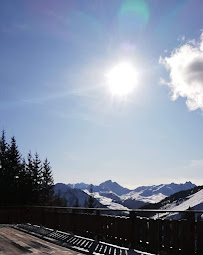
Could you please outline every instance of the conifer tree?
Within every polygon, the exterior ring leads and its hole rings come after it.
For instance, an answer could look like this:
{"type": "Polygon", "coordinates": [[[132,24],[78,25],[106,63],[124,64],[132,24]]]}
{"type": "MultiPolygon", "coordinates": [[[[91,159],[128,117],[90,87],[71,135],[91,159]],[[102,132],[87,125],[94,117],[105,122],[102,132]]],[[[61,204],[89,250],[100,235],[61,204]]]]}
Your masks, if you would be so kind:
{"type": "Polygon", "coordinates": [[[26,179],[26,164],[25,159],[23,159],[21,165],[21,167],[19,173],[19,180],[18,197],[18,205],[26,205],[27,203],[27,198],[26,200],[27,196],[26,187],[27,186],[26,179]]]}
{"type": "Polygon", "coordinates": [[[8,147],[7,153],[8,153],[7,169],[8,183],[7,181],[8,189],[8,200],[9,204],[18,204],[19,200],[18,202],[19,194],[18,196],[19,188],[19,174],[21,170],[22,166],[22,162],[20,153],[16,144],[16,142],[15,137],[11,137],[11,142],[8,147]]]}
{"type": "Polygon", "coordinates": [[[1,174],[4,173],[6,165],[7,156],[7,152],[8,146],[6,142],[5,133],[4,129],[2,132],[2,135],[0,139],[0,169],[1,173],[0,171],[1,174]]]}
{"type": "Polygon", "coordinates": [[[21,171],[19,173],[19,205],[29,205],[31,203],[32,191],[32,178],[30,173],[27,168],[27,165],[25,159],[22,160],[22,164],[21,171]]]}
{"type": "Polygon", "coordinates": [[[43,161],[42,176],[42,194],[41,192],[42,196],[41,202],[44,204],[50,204],[51,201],[53,197],[53,190],[54,182],[51,170],[50,164],[46,158],[44,162],[43,161]]]}
{"type": "Polygon", "coordinates": [[[88,203],[86,198],[84,202],[84,207],[87,208],[88,208],[88,203]]]}
{"type": "Polygon", "coordinates": [[[12,137],[10,144],[7,144],[4,129],[0,138],[0,205],[45,205],[57,203],[60,206],[66,206],[67,201],[59,196],[54,197],[53,191],[53,187],[54,183],[52,174],[50,164],[46,158],[42,166],[42,164],[38,154],[36,153],[33,159],[30,151],[27,157],[27,163],[22,157],[18,149],[16,142],[15,137],[12,137]]]}
{"type": "Polygon", "coordinates": [[[3,129],[2,134],[2,135],[0,139],[0,205],[5,205],[7,202],[7,193],[5,193],[5,192],[7,185],[8,178],[7,174],[8,174],[6,165],[7,161],[7,156],[8,144],[6,143],[5,132],[3,129]]]}
{"type": "Polygon", "coordinates": [[[61,206],[66,207],[68,202],[65,197],[62,196],[60,190],[58,193],[53,196],[52,205],[53,206],[61,206]]]}
{"type": "Polygon", "coordinates": [[[28,199],[26,199],[28,205],[29,204],[33,204],[33,174],[34,176],[33,171],[33,160],[32,156],[31,151],[30,151],[27,156],[26,173],[26,187],[27,187],[26,191],[26,195],[28,199]]]}
{"type": "Polygon", "coordinates": [[[79,207],[79,201],[77,197],[76,197],[74,206],[72,207],[79,207]]]}
{"type": "Polygon", "coordinates": [[[39,156],[36,152],[33,162],[32,180],[32,190],[33,204],[35,205],[39,205],[41,201],[40,200],[40,193],[42,190],[41,186],[42,182],[42,177],[41,179],[42,172],[41,159],[40,161],[39,156]]]}
{"type": "Polygon", "coordinates": [[[90,194],[89,195],[87,203],[87,207],[90,208],[94,208],[95,206],[95,202],[93,192],[93,186],[94,185],[90,184],[89,191],[90,194]]]}

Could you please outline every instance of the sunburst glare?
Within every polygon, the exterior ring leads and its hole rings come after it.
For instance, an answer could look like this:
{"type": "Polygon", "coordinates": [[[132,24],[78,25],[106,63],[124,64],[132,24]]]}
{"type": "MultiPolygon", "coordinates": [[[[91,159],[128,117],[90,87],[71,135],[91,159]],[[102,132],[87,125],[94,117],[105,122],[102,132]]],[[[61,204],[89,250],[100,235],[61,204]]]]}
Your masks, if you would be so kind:
{"type": "Polygon", "coordinates": [[[132,64],[125,62],[121,62],[113,67],[107,74],[107,80],[108,88],[112,95],[121,97],[126,96],[132,93],[136,85],[137,81],[137,72],[135,68],[132,64]]]}

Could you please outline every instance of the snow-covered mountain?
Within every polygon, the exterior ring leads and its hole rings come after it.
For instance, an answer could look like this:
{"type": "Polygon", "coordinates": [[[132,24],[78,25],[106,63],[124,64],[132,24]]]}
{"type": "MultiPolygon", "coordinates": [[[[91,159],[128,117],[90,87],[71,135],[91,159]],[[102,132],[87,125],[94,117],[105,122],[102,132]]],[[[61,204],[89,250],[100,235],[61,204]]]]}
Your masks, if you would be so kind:
{"type": "Polygon", "coordinates": [[[165,196],[169,196],[173,194],[182,190],[185,190],[190,189],[195,187],[197,185],[195,185],[190,182],[186,182],[183,184],[177,184],[173,183],[169,184],[164,184],[149,186],[145,186],[139,187],[134,190],[135,193],[137,193],[137,192],[143,196],[146,197],[158,194],[162,194],[165,196]]]}
{"type": "MultiPolygon", "coordinates": [[[[69,187],[71,186],[61,183],[57,183],[54,187],[54,194],[60,194],[61,197],[65,198],[67,202],[67,206],[75,206],[77,201],[80,207],[84,207],[85,201],[88,201],[88,197],[89,197],[87,193],[80,189],[69,187]]],[[[99,207],[104,207],[99,201],[95,199],[95,207],[101,208],[99,207]]]]}
{"type": "Polygon", "coordinates": [[[122,201],[130,200],[141,201],[145,203],[156,203],[169,196],[173,194],[182,190],[187,190],[195,187],[197,185],[190,183],[192,182],[186,182],[183,184],[177,184],[173,183],[169,184],[165,184],[149,186],[143,186],[139,187],[132,191],[127,194],[121,196],[122,201]]]}
{"type": "Polygon", "coordinates": [[[82,182],[81,183],[71,184],[70,183],[66,185],[69,186],[71,188],[82,189],[80,190],[88,189],[89,188],[89,184],[86,184],[82,182]]]}
{"type": "MultiPolygon", "coordinates": [[[[142,186],[137,188],[133,190],[128,189],[123,187],[117,183],[110,180],[104,182],[99,185],[92,185],[93,192],[94,196],[99,202],[101,204],[110,208],[115,209],[124,209],[128,208],[132,209],[136,209],[147,204],[156,203],[169,196],[179,191],[193,188],[195,185],[190,182],[187,182],[183,184],[174,184],[176,183],[147,186],[142,186]]],[[[84,183],[78,183],[74,184],[70,184],[66,185],[70,188],[78,188],[82,190],[88,194],[89,192],[89,185],[84,183]]]]}
{"type": "MultiPolygon", "coordinates": [[[[190,209],[195,210],[203,210],[203,186],[199,186],[188,190],[178,192],[166,198],[158,203],[144,206],[143,208],[146,209],[157,209],[183,211],[190,209]]],[[[154,218],[160,217],[163,218],[172,218],[179,219],[184,216],[178,213],[171,213],[167,212],[162,214],[156,215],[155,214],[154,218]]]]}
{"type": "Polygon", "coordinates": [[[99,185],[98,186],[94,185],[93,186],[93,192],[104,192],[109,193],[107,192],[114,193],[119,196],[121,196],[121,195],[129,193],[131,191],[128,189],[123,187],[116,182],[112,182],[111,180],[106,180],[108,181],[103,182],[99,185]]]}

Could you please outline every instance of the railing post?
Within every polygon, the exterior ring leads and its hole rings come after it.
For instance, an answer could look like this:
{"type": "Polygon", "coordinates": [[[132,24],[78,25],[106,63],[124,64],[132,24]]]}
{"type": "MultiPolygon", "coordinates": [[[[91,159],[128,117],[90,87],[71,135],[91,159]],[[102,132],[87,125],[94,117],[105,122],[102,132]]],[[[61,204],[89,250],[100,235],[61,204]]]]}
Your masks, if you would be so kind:
{"type": "Polygon", "coordinates": [[[180,239],[180,246],[181,250],[184,255],[190,255],[195,254],[195,219],[194,214],[193,212],[189,212],[186,214],[186,219],[180,220],[180,228],[181,232],[180,239]]]}
{"type": "Polygon", "coordinates": [[[198,221],[197,219],[196,226],[196,238],[197,236],[196,250],[197,254],[203,254],[203,221],[199,219],[198,221]]]}
{"type": "Polygon", "coordinates": [[[41,224],[38,225],[45,226],[45,211],[43,210],[45,210],[42,206],[41,209],[41,224]]]}
{"type": "Polygon", "coordinates": [[[76,219],[75,215],[76,217],[75,213],[76,215],[76,210],[72,208],[71,213],[71,219],[72,217],[71,221],[72,225],[71,223],[72,227],[72,232],[74,233],[75,230],[76,232],[76,219]]]}
{"type": "Polygon", "coordinates": [[[195,224],[195,214],[196,213],[192,212],[190,214],[189,212],[188,222],[191,227],[190,226],[191,234],[191,252],[192,252],[191,254],[195,253],[195,247],[196,249],[195,244],[196,237],[195,224]]]}
{"type": "Polygon", "coordinates": [[[157,223],[158,230],[157,233],[157,242],[158,254],[160,254],[162,245],[162,221],[159,217],[159,212],[158,215],[158,219],[156,219],[157,223]]]}
{"type": "Polygon", "coordinates": [[[135,242],[134,244],[135,236],[135,224],[136,212],[134,211],[130,211],[130,221],[131,225],[130,234],[130,238],[129,243],[130,241],[129,248],[131,249],[135,248],[135,242]]]}
{"type": "Polygon", "coordinates": [[[100,230],[101,232],[100,228],[101,222],[100,223],[101,218],[101,214],[100,210],[96,210],[96,220],[97,224],[96,231],[96,240],[99,241],[101,240],[101,235],[100,230]]]}
{"type": "Polygon", "coordinates": [[[31,221],[31,211],[30,213],[31,209],[30,207],[25,207],[25,222],[23,223],[30,223],[31,221]]]}

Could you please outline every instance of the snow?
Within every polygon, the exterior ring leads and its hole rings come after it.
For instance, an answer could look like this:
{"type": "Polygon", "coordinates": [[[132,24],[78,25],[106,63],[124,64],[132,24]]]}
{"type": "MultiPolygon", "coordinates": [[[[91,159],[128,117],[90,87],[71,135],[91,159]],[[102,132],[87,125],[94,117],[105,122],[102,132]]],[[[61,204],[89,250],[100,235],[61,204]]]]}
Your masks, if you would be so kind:
{"type": "Polygon", "coordinates": [[[132,199],[139,201],[142,201],[146,203],[156,203],[160,201],[166,197],[164,194],[160,193],[151,195],[152,196],[143,196],[141,195],[143,191],[139,192],[135,192],[133,191],[129,193],[121,196],[122,201],[123,200],[132,199]]]}
{"type": "MultiPolygon", "coordinates": [[[[183,211],[184,211],[188,209],[189,207],[194,210],[203,210],[203,189],[191,195],[186,198],[187,199],[182,201],[176,202],[174,202],[170,204],[166,205],[160,209],[172,210],[183,211]]],[[[159,217],[168,217],[166,216],[172,217],[176,216],[177,219],[178,217],[178,213],[163,213],[165,214],[160,214],[159,213],[159,217]]],[[[155,215],[154,218],[157,218],[158,216],[158,215],[155,215]]]]}
{"type": "MultiPolygon", "coordinates": [[[[128,208],[118,203],[112,202],[114,201],[110,198],[105,197],[100,195],[99,192],[93,192],[93,194],[94,198],[95,198],[102,204],[106,206],[110,209],[121,210],[129,210],[128,208]]],[[[91,193],[87,190],[84,190],[84,193],[85,191],[88,195],[89,194],[91,193]]]]}
{"type": "Polygon", "coordinates": [[[176,206],[173,206],[172,210],[187,210],[190,206],[193,209],[197,209],[197,205],[199,207],[198,210],[203,210],[203,189],[198,192],[194,194],[187,197],[188,199],[180,204],[176,206]]]}
{"type": "MultiPolygon", "coordinates": [[[[196,186],[195,185],[189,182],[187,182],[183,184],[177,184],[173,183],[169,184],[164,184],[148,186],[143,186],[122,195],[119,195],[111,190],[105,191],[107,190],[95,190],[94,195],[97,200],[102,204],[106,206],[111,209],[127,210],[126,209],[128,208],[122,205],[124,203],[129,205],[132,200],[133,207],[136,202],[134,201],[140,202],[154,204],[152,203],[157,203],[159,202],[170,195],[178,191],[188,189],[194,186],[196,186]],[[126,203],[124,201],[128,200],[126,203]]],[[[106,181],[105,185],[110,182],[111,185],[113,183],[110,181],[106,181]]],[[[88,190],[84,190],[87,194],[88,194],[88,190]]]]}
{"type": "Polygon", "coordinates": [[[113,202],[114,201],[110,198],[105,197],[100,195],[99,192],[94,192],[94,197],[98,200],[99,200],[100,203],[106,206],[110,209],[124,210],[128,210],[128,208],[123,206],[123,205],[113,202]]]}

